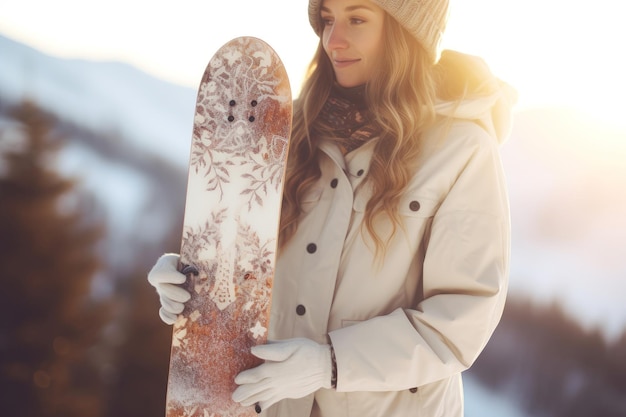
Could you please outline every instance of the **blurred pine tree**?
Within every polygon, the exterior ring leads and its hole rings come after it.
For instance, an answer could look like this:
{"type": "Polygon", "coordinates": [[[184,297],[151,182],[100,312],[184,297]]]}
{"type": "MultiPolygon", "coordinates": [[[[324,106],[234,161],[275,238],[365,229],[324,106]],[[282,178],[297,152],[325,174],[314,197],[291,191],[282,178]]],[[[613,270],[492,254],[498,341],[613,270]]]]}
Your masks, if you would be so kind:
{"type": "Polygon", "coordinates": [[[607,341],[598,328],[586,328],[567,314],[560,303],[544,304],[521,297],[509,297],[501,322],[482,354],[468,372],[472,374],[484,384],[497,392],[501,392],[511,397],[531,415],[557,417],[626,417],[626,379],[623,374],[626,369],[626,332],[616,341],[607,341]]]}
{"type": "Polygon", "coordinates": [[[172,331],[171,327],[160,321],[158,311],[160,306],[158,296],[146,280],[147,268],[140,269],[125,280],[127,288],[122,289],[128,295],[128,301],[123,308],[125,318],[123,324],[121,343],[117,346],[115,379],[111,385],[110,397],[107,404],[105,417],[165,416],[166,392],[172,331]]]}
{"type": "Polygon", "coordinates": [[[96,246],[102,234],[102,228],[82,205],[85,201],[77,191],[74,182],[59,175],[50,163],[62,143],[54,134],[54,121],[42,113],[32,102],[25,102],[12,109],[10,116],[15,122],[10,132],[6,129],[0,130],[0,141],[7,135],[20,139],[21,145],[1,155],[5,167],[0,175],[0,400],[2,415],[26,417],[52,416],[67,417],[96,417],[102,414],[103,386],[97,365],[98,359],[97,341],[107,314],[103,307],[92,302],[89,297],[91,280],[100,267],[96,246]]]}

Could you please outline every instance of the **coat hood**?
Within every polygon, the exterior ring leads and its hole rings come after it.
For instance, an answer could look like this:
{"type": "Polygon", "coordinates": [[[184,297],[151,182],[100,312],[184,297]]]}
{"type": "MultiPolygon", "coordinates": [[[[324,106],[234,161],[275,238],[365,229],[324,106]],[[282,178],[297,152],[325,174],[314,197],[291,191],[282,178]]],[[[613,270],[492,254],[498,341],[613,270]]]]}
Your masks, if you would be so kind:
{"type": "Polygon", "coordinates": [[[442,75],[442,81],[438,100],[435,107],[436,113],[441,116],[450,117],[475,121],[485,128],[499,143],[503,143],[510,133],[512,122],[512,109],[517,99],[517,93],[513,87],[494,76],[483,59],[455,51],[444,50],[438,64],[442,75]]]}

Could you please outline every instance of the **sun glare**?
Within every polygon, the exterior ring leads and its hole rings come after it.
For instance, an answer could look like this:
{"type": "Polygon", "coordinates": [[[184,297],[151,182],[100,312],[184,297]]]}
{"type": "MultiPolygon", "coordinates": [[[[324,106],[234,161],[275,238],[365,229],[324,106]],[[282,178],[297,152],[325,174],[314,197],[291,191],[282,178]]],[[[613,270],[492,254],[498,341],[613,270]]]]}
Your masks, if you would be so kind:
{"type": "Polygon", "coordinates": [[[593,3],[564,0],[527,0],[523,2],[482,0],[470,2],[463,0],[452,0],[452,10],[445,46],[470,52],[485,58],[496,75],[513,85],[519,92],[518,108],[543,107],[568,107],[584,113],[609,127],[626,131],[626,105],[623,100],[626,95],[626,61],[619,45],[626,37],[626,26],[622,22],[621,2],[610,0],[599,0],[593,3]]]}

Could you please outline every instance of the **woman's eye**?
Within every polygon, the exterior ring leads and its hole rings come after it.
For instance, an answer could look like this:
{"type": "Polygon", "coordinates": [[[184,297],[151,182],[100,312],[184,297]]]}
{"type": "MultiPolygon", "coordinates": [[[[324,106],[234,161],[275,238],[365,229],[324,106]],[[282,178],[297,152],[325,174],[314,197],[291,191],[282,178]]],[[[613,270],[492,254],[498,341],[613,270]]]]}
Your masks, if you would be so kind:
{"type": "MultiPolygon", "coordinates": [[[[334,18],[330,17],[321,17],[321,21],[324,27],[325,26],[332,26],[335,22],[334,18]]],[[[365,20],[361,18],[355,18],[350,18],[349,20],[350,24],[355,25],[359,25],[365,23],[365,20]]]]}

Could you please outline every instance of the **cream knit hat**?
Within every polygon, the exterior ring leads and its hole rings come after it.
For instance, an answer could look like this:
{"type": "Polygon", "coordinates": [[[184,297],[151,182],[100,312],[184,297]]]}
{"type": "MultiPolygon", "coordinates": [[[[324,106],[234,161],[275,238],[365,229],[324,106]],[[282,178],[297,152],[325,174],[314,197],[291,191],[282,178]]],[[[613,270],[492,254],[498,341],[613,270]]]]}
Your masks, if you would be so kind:
{"type": "MultiPolygon", "coordinates": [[[[433,62],[437,62],[439,58],[439,44],[446,25],[448,14],[448,0],[370,0],[383,9],[399,22],[402,26],[418,40],[431,57],[433,62]]],[[[310,23],[316,33],[319,37],[322,32],[320,17],[320,7],[323,0],[309,0],[309,17],[310,23]]]]}

